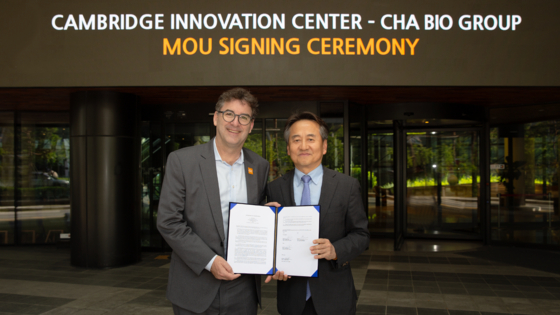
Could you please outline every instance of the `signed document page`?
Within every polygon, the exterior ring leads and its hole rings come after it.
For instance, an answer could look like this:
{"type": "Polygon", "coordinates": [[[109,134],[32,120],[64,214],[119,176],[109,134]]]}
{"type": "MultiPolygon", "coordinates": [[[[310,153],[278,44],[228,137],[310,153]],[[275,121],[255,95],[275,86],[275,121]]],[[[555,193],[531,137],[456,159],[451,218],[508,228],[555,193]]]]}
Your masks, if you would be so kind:
{"type": "Polygon", "coordinates": [[[320,210],[320,206],[296,206],[294,207],[282,207],[278,208],[277,252],[276,263],[276,269],[282,271],[291,276],[317,277],[318,261],[310,251],[310,247],[314,245],[312,241],[319,238],[320,210]]]}
{"type": "Polygon", "coordinates": [[[227,261],[232,268],[234,273],[239,274],[272,274],[273,265],[274,265],[275,224],[276,208],[257,205],[239,204],[231,203],[230,208],[227,253],[227,261]]]}

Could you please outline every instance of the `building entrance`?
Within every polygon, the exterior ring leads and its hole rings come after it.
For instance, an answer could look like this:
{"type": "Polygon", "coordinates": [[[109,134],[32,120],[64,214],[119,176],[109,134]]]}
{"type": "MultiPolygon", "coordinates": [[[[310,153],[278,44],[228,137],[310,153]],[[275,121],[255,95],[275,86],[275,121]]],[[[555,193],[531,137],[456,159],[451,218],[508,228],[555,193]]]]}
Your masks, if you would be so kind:
{"type": "Polygon", "coordinates": [[[404,186],[404,208],[402,228],[407,237],[427,237],[453,239],[481,239],[480,221],[481,213],[478,202],[480,195],[480,155],[479,130],[464,130],[434,129],[429,131],[423,130],[406,130],[406,141],[405,180],[395,178],[394,133],[389,131],[371,131],[367,136],[367,201],[371,232],[375,234],[393,234],[395,230],[395,188],[400,185],[404,186]]]}
{"type": "Polygon", "coordinates": [[[440,130],[436,129],[429,131],[419,130],[406,132],[406,213],[407,221],[406,229],[407,235],[419,237],[426,236],[459,239],[480,239],[480,212],[478,199],[480,183],[479,162],[479,132],[475,130],[440,130]]]}
{"type": "Polygon", "coordinates": [[[482,160],[484,145],[481,141],[485,128],[484,109],[447,104],[416,104],[408,103],[365,107],[361,114],[356,116],[355,120],[360,121],[362,144],[366,152],[362,159],[364,176],[360,179],[365,191],[364,202],[368,208],[371,235],[390,237],[395,239],[395,249],[399,249],[405,238],[467,239],[474,240],[484,240],[487,234],[484,228],[484,214],[486,210],[480,200],[484,200],[481,196],[489,192],[482,189],[480,184],[488,174],[484,172],[484,165],[489,162],[482,160]]]}

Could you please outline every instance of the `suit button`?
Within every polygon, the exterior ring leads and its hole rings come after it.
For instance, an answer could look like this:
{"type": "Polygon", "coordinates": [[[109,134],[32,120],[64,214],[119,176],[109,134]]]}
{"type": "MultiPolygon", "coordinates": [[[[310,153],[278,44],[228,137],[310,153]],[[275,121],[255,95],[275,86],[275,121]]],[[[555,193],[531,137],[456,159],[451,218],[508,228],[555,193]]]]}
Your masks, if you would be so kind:
{"type": "Polygon", "coordinates": [[[222,247],[224,247],[223,242],[221,242],[220,245],[222,247]]]}

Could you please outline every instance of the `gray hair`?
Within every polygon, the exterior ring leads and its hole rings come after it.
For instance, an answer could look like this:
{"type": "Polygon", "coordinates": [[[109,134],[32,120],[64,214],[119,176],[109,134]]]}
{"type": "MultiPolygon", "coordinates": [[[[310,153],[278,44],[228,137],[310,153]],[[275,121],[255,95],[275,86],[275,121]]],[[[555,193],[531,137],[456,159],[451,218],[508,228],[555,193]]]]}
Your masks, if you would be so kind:
{"type": "Polygon", "coordinates": [[[324,121],[315,114],[308,111],[292,114],[288,119],[284,131],[284,138],[287,144],[289,143],[290,131],[291,126],[298,121],[303,120],[308,120],[316,122],[319,126],[320,134],[323,141],[327,140],[329,131],[328,126],[324,121]]]}

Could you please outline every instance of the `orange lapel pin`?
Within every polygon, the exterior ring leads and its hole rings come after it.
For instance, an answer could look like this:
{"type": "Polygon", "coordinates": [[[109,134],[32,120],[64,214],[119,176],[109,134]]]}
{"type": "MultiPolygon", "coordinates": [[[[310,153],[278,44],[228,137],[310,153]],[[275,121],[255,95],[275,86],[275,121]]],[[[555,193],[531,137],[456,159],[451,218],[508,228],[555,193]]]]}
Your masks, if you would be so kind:
{"type": "Polygon", "coordinates": [[[251,175],[253,175],[253,169],[249,167],[248,169],[248,173],[251,175]]]}

